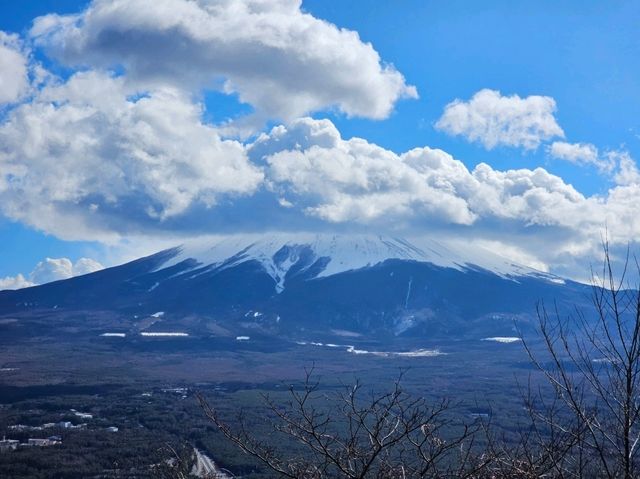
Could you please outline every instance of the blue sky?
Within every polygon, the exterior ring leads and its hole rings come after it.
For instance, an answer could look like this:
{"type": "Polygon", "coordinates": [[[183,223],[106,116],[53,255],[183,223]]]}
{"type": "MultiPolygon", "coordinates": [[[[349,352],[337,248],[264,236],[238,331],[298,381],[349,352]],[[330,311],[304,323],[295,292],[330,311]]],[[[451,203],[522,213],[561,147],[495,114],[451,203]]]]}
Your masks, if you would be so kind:
{"type": "MultiPolygon", "coordinates": [[[[95,2],[27,0],[0,4],[0,31],[18,35],[4,45],[25,56],[31,84],[0,108],[0,122],[12,122],[22,107],[68,103],[97,110],[110,108],[56,89],[53,101],[46,88],[70,82],[77,73],[96,74],[79,88],[122,89],[122,95],[157,95],[169,88],[174,102],[167,114],[184,113],[185,130],[193,119],[185,109],[195,105],[201,110],[201,120],[192,127],[236,143],[228,147],[240,156],[202,180],[201,170],[166,188],[149,185],[176,171],[174,163],[140,174],[140,165],[127,163],[131,151],[143,149],[147,159],[160,154],[161,145],[137,145],[118,160],[118,184],[111,184],[108,174],[89,181],[75,150],[63,152],[49,146],[38,152],[38,162],[27,157],[31,152],[8,141],[21,129],[5,129],[5,159],[0,155],[0,175],[8,183],[0,212],[0,278],[27,275],[43,258],[91,258],[108,265],[133,255],[138,241],[152,252],[155,238],[176,238],[205,233],[229,233],[272,228],[389,230],[414,235],[462,236],[511,253],[517,259],[564,274],[580,275],[576,267],[594,254],[604,224],[614,229],[612,240],[618,245],[635,242],[640,226],[632,219],[638,191],[636,159],[640,157],[639,2],[469,1],[303,1],[302,10],[314,18],[304,17],[293,1],[275,1],[265,20],[273,29],[300,34],[301,44],[280,46],[284,56],[260,64],[260,49],[253,53],[240,36],[225,57],[202,53],[207,48],[223,50],[218,43],[203,44],[195,32],[175,58],[186,57],[179,70],[157,52],[174,46],[170,33],[144,23],[126,25],[132,36],[94,36],[91,28],[109,33],[145,12],[145,0],[95,2]],[[482,162],[510,186],[495,197],[511,205],[505,208],[480,198],[497,180],[486,180],[472,196],[468,181],[440,172],[411,176],[422,167],[399,171],[396,183],[381,186],[370,166],[383,150],[398,155],[422,146],[442,150],[463,163],[470,173],[482,162]],[[486,134],[456,117],[436,128],[448,104],[459,98],[467,113],[481,116],[470,99],[486,88],[500,93],[501,114],[481,121],[498,122],[501,132],[524,120],[510,108],[534,108],[527,98],[548,97],[541,122],[565,134],[539,133],[533,147],[510,135],[487,147],[486,134]],[[334,187],[322,190],[314,183],[320,178],[336,179],[329,164],[317,156],[316,136],[307,146],[280,151],[270,129],[283,124],[288,142],[305,138],[321,123],[294,123],[304,117],[331,122],[334,139],[362,138],[376,149],[366,151],[345,141],[326,153],[332,158],[345,151],[355,162],[345,163],[355,179],[369,174],[366,190],[339,177],[334,187]],[[84,15],[113,3],[129,10],[129,17],[112,14],[74,30],[61,20],[31,30],[35,18],[51,13],[84,15]],[[335,27],[358,33],[360,40],[347,39],[371,61],[361,65],[345,51],[331,51],[335,27]],[[80,173],[59,192],[49,182],[53,163],[80,173]],[[440,193],[414,186],[414,181],[448,185],[446,206],[440,193]],[[515,198],[512,188],[525,177],[532,195],[515,198]],[[34,83],[35,65],[47,70],[53,79],[34,83]],[[598,151],[590,160],[570,147],[579,144],[598,151]],[[530,172],[540,167],[549,175],[531,184],[530,172]],[[328,44],[305,36],[306,27],[316,36],[327,34],[328,44]],[[340,77],[340,68],[354,69],[354,81],[340,77]],[[287,105],[291,76],[310,85],[295,85],[287,105]],[[259,91],[264,84],[273,85],[272,99],[259,91]],[[50,201],[53,207],[35,209],[33,203],[50,201]],[[238,175],[218,181],[231,168],[238,175]],[[403,80],[385,71],[390,64],[403,80]],[[271,138],[255,145],[260,133],[271,138]],[[120,182],[122,175],[132,174],[137,178],[120,182]],[[551,244],[556,254],[540,251],[551,244]],[[519,176],[502,172],[525,169],[519,176]],[[301,175],[302,159],[309,170],[301,175]],[[377,202],[375,212],[364,206],[377,202]],[[290,22],[278,15],[286,10],[290,22]]],[[[41,120],[44,129],[75,137],[41,111],[29,110],[29,125],[41,120]]],[[[152,12],[157,26],[181,7],[182,0],[166,0],[167,12],[152,12]]],[[[201,0],[199,11],[205,30],[233,17],[214,18],[201,0]]],[[[91,168],[110,167],[110,154],[119,155],[119,150],[94,159],[91,168]]],[[[206,161],[208,172],[216,160],[193,153],[193,162],[206,161]]],[[[107,123],[116,130],[122,119],[118,115],[107,123]]],[[[149,112],[145,109],[132,125],[139,126],[149,112]]],[[[144,129],[165,128],[153,119],[144,129]]],[[[184,145],[206,141],[199,134],[184,145]]],[[[231,150],[223,150],[221,158],[232,158],[231,150]]],[[[247,15],[247,31],[255,28],[247,15]]],[[[159,99],[152,108],[165,108],[159,99]]]]}
{"type": "Polygon", "coordinates": [[[408,1],[394,2],[359,1],[355,2],[304,2],[305,7],[320,17],[359,32],[364,40],[372,42],[383,58],[388,59],[419,89],[421,100],[399,103],[391,120],[382,122],[352,121],[337,116],[334,120],[345,136],[353,135],[362,136],[390,148],[401,151],[423,144],[442,148],[471,165],[483,160],[501,168],[545,166],[550,171],[566,176],[587,193],[601,191],[605,187],[601,178],[568,165],[547,160],[542,150],[524,155],[510,149],[497,149],[488,153],[459,139],[447,137],[430,127],[442,113],[442,107],[454,98],[468,98],[482,88],[498,89],[505,94],[553,96],[558,106],[557,117],[570,140],[593,143],[602,147],[616,148],[624,144],[637,158],[640,145],[640,93],[638,89],[640,41],[638,30],[640,7],[637,2],[563,2],[549,1],[521,2],[501,1],[471,2],[454,0],[449,2],[408,1]]]}

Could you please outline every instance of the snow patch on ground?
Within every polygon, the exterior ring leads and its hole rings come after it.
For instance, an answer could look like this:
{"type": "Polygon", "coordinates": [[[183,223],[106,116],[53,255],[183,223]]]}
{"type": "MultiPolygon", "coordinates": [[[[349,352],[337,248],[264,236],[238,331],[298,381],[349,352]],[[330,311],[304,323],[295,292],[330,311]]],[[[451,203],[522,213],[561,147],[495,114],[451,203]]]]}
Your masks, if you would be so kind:
{"type": "Polygon", "coordinates": [[[420,349],[408,351],[373,351],[358,349],[352,345],[346,345],[330,343],[326,343],[311,341],[296,341],[296,344],[304,346],[309,345],[319,347],[324,347],[342,349],[349,353],[359,355],[371,355],[381,357],[433,357],[448,354],[435,349],[420,349]]]}
{"type": "Polygon", "coordinates": [[[373,351],[363,350],[357,349],[351,346],[347,350],[347,352],[358,355],[371,355],[381,357],[433,357],[447,354],[436,349],[432,350],[426,349],[421,349],[410,351],[402,352],[380,351],[373,351]]]}
{"type": "Polygon", "coordinates": [[[361,337],[362,335],[361,333],[345,330],[336,329],[332,329],[331,332],[337,336],[346,337],[361,337]]]}
{"type": "Polygon", "coordinates": [[[394,328],[394,333],[396,336],[400,335],[415,326],[416,322],[415,317],[409,316],[400,319],[394,328]]]}
{"type": "Polygon", "coordinates": [[[122,338],[126,337],[126,334],[124,333],[114,333],[106,332],[108,333],[103,333],[99,336],[104,337],[118,337],[122,338]]]}
{"type": "Polygon", "coordinates": [[[141,332],[140,335],[144,337],[188,337],[189,335],[188,333],[180,332],[141,332]]]}
{"type": "Polygon", "coordinates": [[[620,361],[617,360],[612,358],[595,358],[597,359],[592,359],[592,362],[598,364],[604,363],[609,364],[614,364],[620,361]]]}
{"type": "Polygon", "coordinates": [[[502,343],[513,343],[521,341],[521,338],[517,337],[488,337],[481,340],[486,341],[490,341],[502,343]]]}

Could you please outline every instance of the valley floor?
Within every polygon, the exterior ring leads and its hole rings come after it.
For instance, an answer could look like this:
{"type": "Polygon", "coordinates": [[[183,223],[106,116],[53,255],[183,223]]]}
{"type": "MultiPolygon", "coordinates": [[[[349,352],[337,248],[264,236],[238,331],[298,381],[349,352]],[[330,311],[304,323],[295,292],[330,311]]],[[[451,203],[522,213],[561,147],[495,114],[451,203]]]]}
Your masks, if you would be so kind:
{"type": "MultiPolygon", "coordinates": [[[[411,393],[435,401],[444,397],[454,400],[456,413],[470,421],[491,415],[492,421],[505,431],[515,430],[523,408],[515,377],[526,378],[532,370],[520,342],[493,338],[447,342],[397,341],[392,347],[342,337],[341,344],[309,337],[307,341],[279,341],[258,339],[170,337],[137,338],[105,337],[67,332],[50,336],[0,337],[0,434],[25,445],[29,440],[59,436],[60,443],[44,447],[22,446],[0,453],[0,477],[139,477],[158,475],[166,461],[179,456],[199,473],[212,466],[201,454],[211,457],[219,467],[246,478],[268,477],[263,469],[226,440],[205,417],[194,395],[200,391],[225,417],[233,419],[241,409],[258,418],[264,409],[263,394],[285,402],[289,385],[301,383],[307,368],[313,367],[322,389],[333,391],[359,380],[368,388],[379,390],[389,388],[401,370],[407,370],[403,384],[411,393]],[[438,350],[438,354],[388,354],[438,350]],[[352,349],[376,354],[356,354],[352,349]]],[[[267,432],[264,424],[255,423],[255,432],[267,432]]]]}

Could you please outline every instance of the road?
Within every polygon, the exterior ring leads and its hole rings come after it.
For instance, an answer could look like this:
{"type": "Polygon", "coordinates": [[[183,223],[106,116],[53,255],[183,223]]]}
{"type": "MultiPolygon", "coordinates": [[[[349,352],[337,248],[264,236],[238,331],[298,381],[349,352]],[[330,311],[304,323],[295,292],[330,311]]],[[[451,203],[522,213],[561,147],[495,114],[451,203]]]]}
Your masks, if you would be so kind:
{"type": "Polygon", "coordinates": [[[191,473],[197,477],[211,479],[232,479],[233,476],[224,472],[216,465],[214,461],[196,448],[194,450],[196,457],[196,462],[193,467],[191,473]]]}

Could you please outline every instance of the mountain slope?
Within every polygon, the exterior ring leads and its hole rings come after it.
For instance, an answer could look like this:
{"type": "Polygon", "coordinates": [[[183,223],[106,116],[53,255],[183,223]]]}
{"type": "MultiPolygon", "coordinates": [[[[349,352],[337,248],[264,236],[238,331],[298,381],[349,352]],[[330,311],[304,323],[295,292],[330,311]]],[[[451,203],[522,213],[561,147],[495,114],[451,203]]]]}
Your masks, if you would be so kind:
{"type": "Polygon", "coordinates": [[[205,328],[213,321],[228,331],[258,331],[264,334],[296,336],[304,332],[325,335],[337,330],[378,338],[411,337],[462,337],[470,335],[504,335],[512,332],[515,320],[525,328],[532,321],[536,300],[556,301],[562,310],[584,303],[589,290],[584,286],[515,264],[485,250],[452,248],[433,241],[425,241],[420,246],[403,239],[377,236],[295,235],[271,235],[262,237],[234,237],[221,240],[192,242],[130,263],[84,276],[17,291],[0,292],[0,314],[46,310],[59,313],[67,310],[110,311],[122,318],[127,328],[142,328],[134,320],[162,310],[173,326],[186,327],[181,318],[196,315],[201,318],[196,327],[190,322],[188,328],[205,328]]]}

